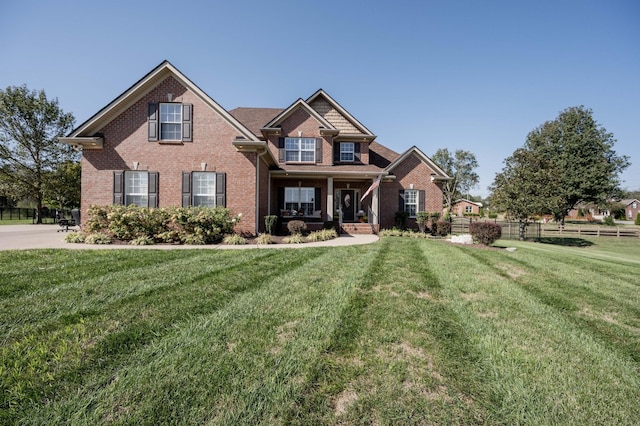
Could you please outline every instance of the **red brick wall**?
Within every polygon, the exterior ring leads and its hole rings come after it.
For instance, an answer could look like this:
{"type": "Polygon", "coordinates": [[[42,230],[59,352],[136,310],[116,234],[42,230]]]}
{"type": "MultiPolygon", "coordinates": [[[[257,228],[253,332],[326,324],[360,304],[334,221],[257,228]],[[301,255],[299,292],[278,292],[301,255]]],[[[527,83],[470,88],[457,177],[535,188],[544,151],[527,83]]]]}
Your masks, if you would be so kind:
{"type": "Polygon", "coordinates": [[[276,161],[279,157],[278,146],[279,137],[306,137],[322,138],[322,162],[316,164],[331,165],[333,157],[332,144],[332,138],[329,136],[320,136],[319,130],[320,122],[315,119],[304,109],[300,108],[294,112],[281,123],[281,135],[270,135],[268,142],[269,147],[276,161]],[[301,132],[301,136],[297,135],[301,132]]]}
{"type": "MultiPolygon", "coordinates": [[[[430,212],[442,212],[443,201],[442,196],[442,190],[440,186],[431,182],[431,173],[435,172],[415,155],[411,155],[403,162],[394,168],[392,172],[397,178],[391,182],[383,182],[380,186],[381,203],[380,204],[380,229],[395,227],[395,214],[399,208],[399,189],[410,189],[410,185],[413,184],[413,189],[425,191],[425,211],[430,212]]],[[[414,219],[410,219],[408,225],[411,228],[417,228],[414,219]]]]}
{"type": "Polygon", "coordinates": [[[159,171],[159,207],[181,206],[181,177],[183,171],[201,171],[201,163],[207,163],[206,171],[226,172],[226,202],[233,215],[242,213],[243,217],[237,231],[255,232],[255,173],[256,153],[238,153],[231,143],[239,133],[230,124],[215,112],[196,95],[188,90],[170,76],[100,130],[104,135],[104,149],[83,152],[82,167],[82,210],[84,218],[89,205],[110,205],[113,201],[113,170],[132,170],[134,161],[139,162],[139,170],[159,171]],[[173,93],[173,102],[193,103],[193,141],[180,144],[165,144],[147,141],[147,104],[151,102],[167,102],[167,93],[173,93]]]}
{"type": "Polygon", "coordinates": [[[470,213],[477,214],[479,214],[479,209],[480,209],[478,205],[465,201],[461,201],[457,203],[452,207],[452,212],[459,216],[463,216],[466,212],[466,208],[467,206],[471,206],[472,210],[470,213]]]}

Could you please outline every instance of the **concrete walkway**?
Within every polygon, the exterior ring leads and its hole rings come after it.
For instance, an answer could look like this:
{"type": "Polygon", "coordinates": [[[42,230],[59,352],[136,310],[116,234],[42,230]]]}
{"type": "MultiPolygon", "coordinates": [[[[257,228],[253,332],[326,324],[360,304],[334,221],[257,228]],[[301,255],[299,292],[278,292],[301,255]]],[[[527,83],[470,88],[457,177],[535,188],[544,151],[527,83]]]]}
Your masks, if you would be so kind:
{"type": "Polygon", "coordinates": [[[114,245],[72,244],[64,241],[67,232],[58,232],[61,228],[57,225],[1,225],[0,230],[0,250],[15,250],[52,248],[59,249],[187,249],[240,249],[255,248],[264,249],[297,248],[355,245],[372,243],[379,240],[377,235],[345,235],[333,240],[300,244],[243,245],[163,245],[163,244],[148,246],[114,245]]]}

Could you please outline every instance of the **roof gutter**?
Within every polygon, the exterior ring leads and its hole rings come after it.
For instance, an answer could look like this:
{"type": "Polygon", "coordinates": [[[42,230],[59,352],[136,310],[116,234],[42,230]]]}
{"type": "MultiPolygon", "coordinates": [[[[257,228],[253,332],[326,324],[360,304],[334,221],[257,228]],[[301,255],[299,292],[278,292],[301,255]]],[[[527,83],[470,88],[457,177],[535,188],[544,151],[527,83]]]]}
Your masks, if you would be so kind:
{"type": "Polygon", "coordinates": [[[104,142],[104,138],[101,136],[96,136],[94,137],[69,137],[57,138],[60,142],[71,145],[79,150],[99,150],[103,149],[104,142]]]}

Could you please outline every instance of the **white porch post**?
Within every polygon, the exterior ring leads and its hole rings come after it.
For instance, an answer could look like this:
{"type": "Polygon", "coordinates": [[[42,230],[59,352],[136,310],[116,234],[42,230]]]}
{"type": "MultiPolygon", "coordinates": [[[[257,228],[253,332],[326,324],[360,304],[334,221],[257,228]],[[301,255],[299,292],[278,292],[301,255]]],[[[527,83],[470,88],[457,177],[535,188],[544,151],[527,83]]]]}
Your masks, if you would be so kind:
{"type": "Polygon", "coordinates": [[[328,176],[327,181],[327,199],[326,197],[327,205],[327,211],[328,221],[332,221],[334,217],[334,191],[333,178],[328,176]]]}
{"type": "Polygon", "coordinates": [[[380,185],[378,185],[378,187],[371,193],[372,197],[371,208],[373,212],[373,221],[369,223],[371,223],[375,225],[379,225],[379,197],[380,185]]]}

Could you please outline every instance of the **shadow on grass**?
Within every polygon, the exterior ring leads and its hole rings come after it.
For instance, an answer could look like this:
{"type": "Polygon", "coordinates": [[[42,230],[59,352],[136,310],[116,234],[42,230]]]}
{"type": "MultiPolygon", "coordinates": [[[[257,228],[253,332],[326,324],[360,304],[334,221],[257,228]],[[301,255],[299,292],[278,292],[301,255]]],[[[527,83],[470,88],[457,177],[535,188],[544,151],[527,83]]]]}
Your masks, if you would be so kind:
{"type": "Polygon", "coordinates": [[[540,243],[556,245],[574,247],[588,247],[594,245],[594,243],[590,241],[581,238],[563,237],[543,237],[538,240],[540,243]]]}

